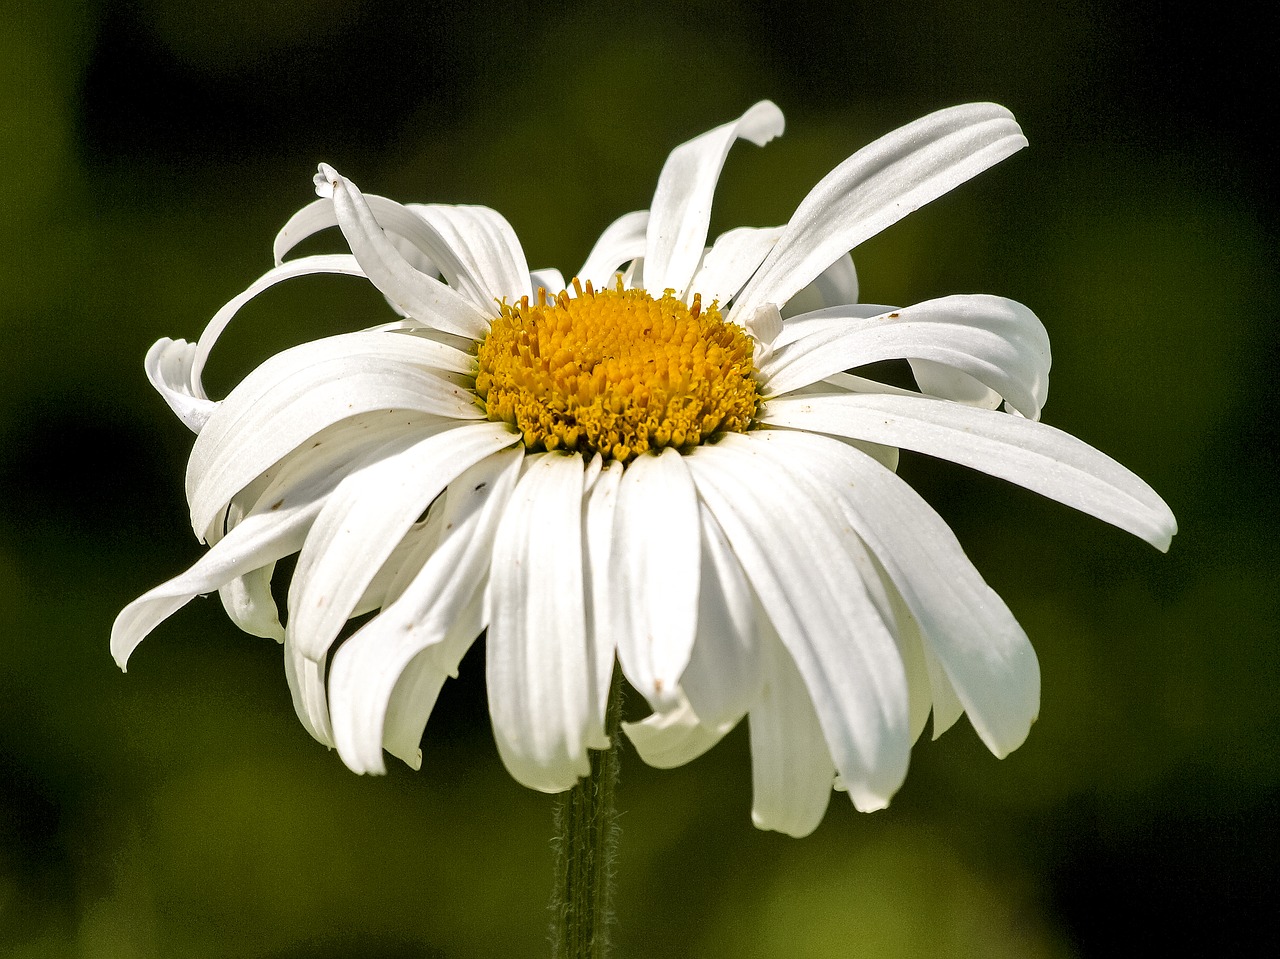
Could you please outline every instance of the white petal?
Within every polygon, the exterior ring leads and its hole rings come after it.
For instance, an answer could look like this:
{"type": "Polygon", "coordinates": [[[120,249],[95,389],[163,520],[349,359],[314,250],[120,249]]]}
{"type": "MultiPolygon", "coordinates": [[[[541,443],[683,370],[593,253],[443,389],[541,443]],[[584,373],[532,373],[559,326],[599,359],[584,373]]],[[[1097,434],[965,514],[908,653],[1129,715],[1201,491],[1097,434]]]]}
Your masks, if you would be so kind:
{"type": "Polygon", "coordinates": [[[623,465],[613,459],[605,466],[597,455],[589,466],[586,479],[590,480],[593,466],[599,473],[590,484],[584,507],[584,570],[586,578],[586,615],[590,669],[592,680],[589,697],[591,722],[590,746],[603,749],[609,746],[604,724],[608,698],[616,656],[617,635],[614,626],[615,616],[626,616],[625,602],[616,613],[613,609],[610,578],[613,559],[613,530],[619,485],[623,474],[623,465]]]}
{"type": "Polygon", "coordinates": [[[202,389],[193,388],[191,374],[197,347],[186,341],[161,338],[149,350],[144,361],[144,368],[149,381],[183,423],[195,433],[199,433],[216,407],[216,403],[204,396],[202,389]]]}
{"type": "Polygon", "coordinates": [[[830,335],[866,328],[867,324],[850,322],[882,317],[900,309],[889,305],[849,303],[833,305],[803,313],[789,313],[784,322],[784,328],[772,345],[776,349],[819,332],[830,335]]]}
{"type": "Polygon", "coordinates": [[[331,710],[336,744],[345,763],[356,772],[383,772],[382,748],[387,738],[388,709],[395,695],[401,698],[393,740],[413,743],[414,753],[438,686],[432,677],[436,674],[442,683],[480,630],[478,607],[474,602],[488,574],[494,534],[515,482],[523,452],[514,450],[490,455],[461,474],[445,494],[440,523],[444,534],[440,543],[398,599],[343,643],[334,656],[330,679],[331,710]],[[460,619],[469,628],[460,630],[451,648],[429,655],[458,629],[460,619]],[[404,675],[411,663],[416,663],[411,676],[404,675]],[[475,604],[470,618],[461,613],[475,604]],[[421,718],[415,733],[410,727],[421,718]]]}
{"type": "Polygon", "coordinates": [[[744,227],[730,230],[720,235],[704,256],[701,264],[689,285],[689,295],[687,299],[691,301],[693,292],[701,294],[703,303],[708,305],[715,299],[723,309],[758,267],[781,234],[781,228],[752,228],[744,227]]]}
{"type": "Polygon", "coordinates": [[[820,823],[829,803],[835,776],[835,767],[823,737],[823,731],[804,682],[793,660],[774,635],[763,646],[768,657],[767,678],[760,700],[751,710],[749,720],[753,789],[752,820],[758,828],[775,830],[799,838],[810,834],[820,823]]]}
{"type": "Polygon", "coordinates": [[[653,714],[642,721],[623,723],[622,727],[643,761],[656,768],[674,768],[696,759],[717,743],[733,728],[733,723],[714,728],[703,725],[686,700],[682,699],[678,706],[668,711],[653,714]]]}
{"type": "MultiPolygon", "coordinates": [[[[475,302],[480,293],[474,290],[469,298],[413,267],[388,238],[362,194],[353,184],[330,167],[322,164],[317,187],[331,193],[338,223],[360,266],[372,283],[405,314],[441,331],[478,339],[488,330],[491,315],[482,311],[475,302]]],[[[433,258],[448,278],[451,264],[441,256],[433,258]]],[[[449,249],[446,244],[438,253],[449,249]]]]}
{"type": "Polygon", "coordinates": [[[887,359],[925,359],[951,367],[989,386],[1028,418],[1037,419],[1047,393],[1050,358],[1048,339],[1041,323],[1028,308],[1005,298],[985,295],[961,295],[932,300],[869,319],[848,319],[842,327],[834,322],[776,350],[760,364],[769,396],[777,396],[822,379],[839,371],[887,359]]]}
{"type": "Polygon", "coordinates": [[[308,529],[320,510],[321,500],[315,489],[300,489],[282,499],[278,508],[249,515],[184,573],[151,590],[124,608],[113,624],[111,639],[112,656],[123,671],[133,650],[159,624],[198,595],[214,592],[233,579],[271,563],[298,550],[308,529]]]}
{"type": "Polygon", "coordinates": [[[944,669],[928,642],[922,642],[922,651],[928,675],[932,704],[932,737],[935,741],[945,732],[953,726],[964,713],[964,707],[944,669]]]}
{"type": "Polygon", "coordinates": [[[234,579],[220,588],[219,594],[228,615],[238,628],[253,635],[283,642],[285,633],[271,589],[271,580],[276,563],[270,563],[234,579]]]}
{"type": "Polygon", "coordinates": [[[669,156],[661,172],[652,203],[645,253],[645,283],[650,292],[658,293],[669,288],[681,296],[688,287],[703,252],[708,231],[714,189],[730,148],[740,137],[762,146],[783,132],[784,122],[781,111],[771,101],[761,101],[749,108],[739,119],[716,128],[677,147],[669,156]]]}
{"type": "Polygon", "coordinates": [[[257,295],[284,280],[314,274],[337,274],[363,277],[364,273],[353,255],[322,255],[305,257],[282,264],[269,271],[222,307],[206,326],[199,339],[189,373],[190,386],[195,395],[204,396],[202,373],[215,342],[241,308],[257,295]]]}
{"type": "Polygon", "coordinates": [[[845,518],[882,563],[919,624],[927,643],[942,665],[979,736],[997,757],[1006,755],[1023,742],[1039,709],[1040,674],[1036,656],[1025,634],[999,596],[982,580],[948,526],[905,482],[856,449],[815,435],[772,429],[754,434],[788,462],[806,470],[839,505],[845,518]]]}
{"type": "Polygon", "coordinates": [[[530,272],[530,285],[533,292],[533,298],[536,300],[538,289],[545,290],[548,299],[554,298],[556,294],[566,289],[566,282],[561,272],[554,268],[546,268],[530,272]]]}
{"type": "Polygon", "coordinates": [[[820,721],[829,750],[859,810],[883,808],[905,777],[910,745],[906,683],[897,647],[869,598],[843,541],[848,529],[833,510],[827,493],[816,496],[794,480],[762,433],[728,435],[713,446],[699,447],[687,459],[701,497],[720,524],[772,623],[800,670],[820,721]]]}
{"type": "Polygon", "coordinates": [[[954,107],[933,113],[878,139],[835,168],[801,202],[769,257],[740,295],[728,320],[750,315],[766,302],[781,307],[842,255],[910,213],[947,192],[1025,146],[1026,141],[1009,111],[994,104],[977,103],[954,107]]]}
{"type": "Polygon", "coordinates": [[[488,315],[495,315],[496,303],[503,300],[512,303],[532,294],[527,260],[514,230],[502,215],[488,207],[471,205],[411,204],[408,208],[426,220],[458,256],[478,296],[475,305],[488,315]]]}
{"type": "MultiPolygon", "coordinates": [[[[873,591],[873,596],[883,595],[888,608],[884,621],[890,625],[902,659],[907,680],[909,700],[909,720],[912,742],[918,740],[927,722],[933,702],[933,676],[929,671],[926,658],[924,638],[918,624],[898,589],[882,566],[863,545],[862,554],[874,568],[874,573],[880,581],[879,590],[873,591]]],[[[864,573],[864,583],[869,578],[864,573]]]]}
{"type": "Polygon", "coordinates": [[[314,341],[275,355],[254,370],[221,404],[197,437],[188,466],[186,489],[196,535],[203,537],[223,506],[258,474],[322,430],[342,420],[377,411],[410,411],[461,420],[481,419],[484,413],[476,406],[472,392],[428,366],[452,363],[457,351],[428,339],[393,333],[355,333],[314,341]]]}
{"type": "Polygon", "coordinates": [[[588,693],[590,676],[586,644],[581,519],[583,464],[580,455],[549,454],[536,460],[521,479],[497,530],[490,576],[490,621],[486,659],[489,705],[500,755],[512,776],[520,783],[543,792],[562,792],[590,771],[586,752],[590,726],[588,693]]]}
{"type": "Polygon", "coordinates": [[[807,286],[789,299],[783,312],[784,318],[839,305],[855,304],[858,300],[859,290],[858,280],[852,257],[847,254],[840,257],[807,286]]]}
{"type": "Polygon", "coordinates": [[[644,255],[647,231],[650,214],[646,209],[625,214],[609,225],[600,236],[577,275],[584,284],[589,281],[598,289],[613,288],[615,276],[628,263],[644,255]]]}
{"type": "Polygon", "coordinates": [[[697,635],[689,662],[679,683],[695,712],[706,725],[716,727],[736,723],[758,698],[764,678],[758,633],[759,623],[766,620],[739,562],[714,517],[703,504],[700,508],[701,542],[702,547],[697,635]]]}
{"type": "Polygon", "coordinates": [[[414,524],[398,543],[368,585],[352,613],[352,618],[377,610],[394,602],[417,574],[439,543],[441,529],[444,497],[439,497],[428,509],[426,518],[414,524]]]}
{"type": "Polygon", "coordinates": [[[910,359],[909,364],[921,393],[985,409],[996,409],[1003,401],[1003,397],[980,381],[945,364],[923,359],[910,359]]]}
{"type": "MultiPolygon", "coordinates": [[[[461,288],[472,282],[458,254],[434,228],[408,206],[385,197],[361,193],[361,202],[366,205],[392,245],[414,270],[435,278],[443,274],[448,282],[463,292],[461,288]]],[[[273,249],[276,264],[281,265],[286,255],[303,240],[325,229],[339,226],[339,216],[332,199],[329,181],[323,177],[317,177],[317,191],[322,197],[295,213],[277,235],[273,249]]],[[[465,292],[476,292],[476,288],[470,285],[465,292]]]]}
{"type": "Polygon", "coordinates": [[[285,674],[295,712],[304,729],[317,741],[330,748],[334,746],[325,686],[325,665],[303,656],[296,644],[286,637],[284,648],[285,674]]]}
{"type": "Polygon", "coordinates": [[[484,422],[417,438],[397,440],[380,458],[345,476],[327,500],[301,550],[289,592],[289,618],[287,632],[307,658],[322,660],[369,584],[397,544],[439,493],[471,466],[519,440],[504,424],[484,422]]]}
{"type": "Polygon", "coordinates": [[[628,681],[657,709],[672,708],[678,682],[688,663],[697,624],[700,548],[697,494],[683,458],[677,450],[667,447],[659,455],[643,454],[631,462],[623,473],[618,493],[613,534],[611,598],[620,665],[628,681]]]}
{"type": "Polygon", "coordinates": [[[1164,552],[1178,526],[1168,506],[1147,484],[1114,460],[1065,432],[1024,418],[924,397],[845,394],[785,398],[769,401],[761,420],[767,424],[854,437],[936,456],[1014,482],[1140,536],[1164,552]]]}
{"type": "Polygon", "coordinates": [[[422,651],[409,663],[392,692],[385,719],[383,748],[416,770],[421,767],[421,751],[419,747],[426,724],[434,707],[442,678],[456,678],[462,659],[487,625],[484,615],[485,602],[484,589],[479,587],[471,600],[458,612],[443,641],[422,651]]]}

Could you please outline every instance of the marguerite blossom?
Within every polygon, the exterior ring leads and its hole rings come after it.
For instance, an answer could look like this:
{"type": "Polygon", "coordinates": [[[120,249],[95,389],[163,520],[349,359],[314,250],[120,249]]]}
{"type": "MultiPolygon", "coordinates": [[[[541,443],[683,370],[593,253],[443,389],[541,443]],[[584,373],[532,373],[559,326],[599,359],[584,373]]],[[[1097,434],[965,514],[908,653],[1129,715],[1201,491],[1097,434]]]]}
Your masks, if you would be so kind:
{"type": "Polygon", "coordinates": [[[1021,745],[1039,709],[1039,667],[1024,631],[968,560],[947,524],[895,473],[899,448],[940,457],[1022,485],[1168,548],[1177,525],[1165,503],[1134,474],[1077,439],[1039,422],[1051,361],[1045,328],[1028,308],[999,296],[959,294],[900,308],[859,304],[851,248],[1026,145],[1013,116],[995,104],[970,104],[931,114],[859,150],[814,187],[784,227],[731,229],[707,245],[712,196],[729,149],[738,138],[762,145],[783,131],[781,111],[765,102],[675,149],[661,171],[651,208],[622,216],[608,228],[568,284],[557,270],[530,271],[512,227],[495,211],[479,206],[403,205],[362,191],[326,164],[315,179],[319,199],[297,213],[275,239],[276,266],[216,314],[197,343],[162,338],[146,357],[148,377],[196,436],[185,481],[194,532],[211,548],[192,568],[128,605],[115,622],[111,649],[121,667],[150,630],[197,595],[216,590],[242,630],[283,641],[287,681],[301,722],[356,772],[383,772],[384,750],[418,767],[420,737],[442,684],[487,629],[486,678],[494,734],[505,766],[525,786],[561,792],[588,773],[588,750],[606,748],[605,704],[615,663],[654,711],[626,729],[642,757],[659,767],[688,762],[746,717],[753,761],[753,819],[758,826],[803,836],[817,826],[837,783],[862,811],[884,807],[904,779],[910,749],[932,712],[935,736],[964,714],[997,757],[1021,745]],[[268,359],[219,402],[206,396],[201,373],[216,338],[245,302],[279,281],[318,272],[366,277],[400,314],[382,325],[297,346],[268,359]],[[895,388],[845,371],[892,358],[909,360],[919,391],[895,388]],[[352,253],[285,258],[299,241],[336,224],[352,253]],[[283,627],[269,587],[277,560],[298,553],[283,627]]]}

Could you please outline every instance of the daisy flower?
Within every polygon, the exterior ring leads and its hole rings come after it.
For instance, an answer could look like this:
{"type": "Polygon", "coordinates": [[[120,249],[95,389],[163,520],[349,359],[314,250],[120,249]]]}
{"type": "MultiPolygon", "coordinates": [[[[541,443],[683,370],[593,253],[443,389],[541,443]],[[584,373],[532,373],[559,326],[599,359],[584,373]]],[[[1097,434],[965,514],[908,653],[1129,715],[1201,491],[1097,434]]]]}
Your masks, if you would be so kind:
{"type": "Polygon", "coordinates": [[[316,201],[294,215],[275,240],[276,266],[221,309],[196,343],[162,338],[146,358],[148,378],[196,436],[185,480],[194,533],[211,548],[191,569],[133,601],[115,620],[111,649],[121,668],[144,636],[195,596],[217,590],[231,619],[246,632],[283,641],[286,676],[301,723],[356,772],[383,772],[385,750],[417,768],[420,738],[441,686],[479,635],[487,631],[486,678],[494,734],[503,762],[516,780],[539,791],[562,792],[588,773],[588,750],[608,748],[604,711],[615,663],[653,712],[625,729],[646,762],[669,767],[695,758],[746,717],[753,763],[753,819],[758,826],[803,836],[818,825],[836,785],[863,811],[883,807],[904,780],[910,749],[932,712],[935,737],[964,715],[997,757],[1021,745],[1039,709],[1039,667],[1024,631],[967,558],[949,527],[895,472],[900,448],[943,458],[1022,485],[1168,548],[1177,526],[1167,505],[1133,473],[1074,437],[1039,422],[1051,357],[1045,328],[1027,307],[995,295],[955,295],[902,307],[860,304],[850,249],[1026,145],[1014,117],[996,104],[968,104],[926,116],[862,148],[821,180],[782,228],[734,228],[707,244],[713,192],[730,147],[741,138],[761,146],[783,131],[782,113],[768,101],[675,149],[662,168],[651,207],[615,220],[568,283],[557,270],[530,270],[511,225],[488,207],[402,204],[363,193],[329,165],[319,167],[316,201]],[[317,272],[365,277],[399,314],[380,326],[299,345],[266,360],[219,402],[207,397],[201,373],[216,338],[246,301],[278,282],[317,272]],[[893,358],[909,360],[919,391],[896,388],[846,371],[893,358]],[[285,257],[301,240],[337,225],[351,254],[285,257]],[[297,553],[283,626],[270,588],[276,562],[297,553]]]}

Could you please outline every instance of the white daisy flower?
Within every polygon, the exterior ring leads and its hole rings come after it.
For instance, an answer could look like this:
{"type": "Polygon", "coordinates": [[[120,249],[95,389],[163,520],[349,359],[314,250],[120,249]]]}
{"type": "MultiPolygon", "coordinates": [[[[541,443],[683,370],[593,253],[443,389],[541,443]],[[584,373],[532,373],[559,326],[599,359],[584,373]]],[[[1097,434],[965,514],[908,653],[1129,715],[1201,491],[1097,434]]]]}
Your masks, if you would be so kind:
{"type": "Polygon", "coordinates": [[[1039,706],[1039,665],[1022,628],[973,567],[945,522],[895,474],[899,448],[943,458],[1021,484],[1168,548],[1177,526],[1168,507],[1145,483],[1102,453],[1038,420],[1047,392],[1050,346],[1043,326],[1027,307],[994,295],[956,295],[901,308],[859,305],[851,248],[1026,145],[1013,116],[995,104],[969,104],[929,115],[862,148],[819,182],[783,228],[730,230],[706,246],[712,196],[728,150],[738,138],[762,145],[783,131],[781,111],[763,101],[735,120],[677,147],[662,169],[651,209],[624,215],[607,229],[569,285],[556,270],[530,271],[512,227],[495,211],[477,206],[407,205],[368,195],[327,165],[316,178],[319,199],[296,214],[275,239],[276,266],[215,315],[197,344],[161,339],[145,361],[149,379],[197,436],[185,480],[194,531],[211,549],[191,569],[125,607],[114,625],[111,650],[121,667],[148,632],[195,596],[218,589],[230,617],[245,631],[283,641],[287,677],[302,724],[357,772],[383,772],[383,749],[418,767],[420,737],[440,688],[474,640],[487,629],[486,673],[493,728],[502,759],[516,780],[539,791],[562,792],[588,772],[588,750],[608,747],[604,715],[614,662],[654,710],[626,729],[643,759],[662,767],[689,761],[747,717],[752,751],[755,824],[800,836],[817,827],[836,783],[862,811],[884,807],[904,779],[910,749],[932,711],[935,736],[964,714],[998,757],[1022,744],[1039,706]],[[300,345],[266,360],[220,402],[207,398],[201,373],[214,341],[243,303],[283,279],[323,272],[365,276],[401,314],[393,323],[300,345]],[[888,386],[844,371],[887,359],[908,359],[920,392],[888,386]],[[352,253],[283,259],[304,238],[336,224],[352,253]],[[269,588],[277,560],[298,553],[283,627],[269,588]],[[377,610],[347,637],[345,624],[377,610]]]}

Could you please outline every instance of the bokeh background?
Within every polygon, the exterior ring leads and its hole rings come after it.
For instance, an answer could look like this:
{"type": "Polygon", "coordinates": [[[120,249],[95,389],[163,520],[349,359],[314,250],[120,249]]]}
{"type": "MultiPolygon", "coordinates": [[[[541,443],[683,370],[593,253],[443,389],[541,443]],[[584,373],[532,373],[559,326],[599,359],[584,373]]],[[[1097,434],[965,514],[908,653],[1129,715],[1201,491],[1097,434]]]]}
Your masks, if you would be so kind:
{"type": "MultiPolygon", "coordinates": [[[[370,190],[403,200],[487,203],[511,219],[534,265],[574,269],[608,221],[646,204],[670,148],[768,96],[787,112],[788,133],[764,149],[737,146],[721,181],[712,229],[781,223],[822,174],[870,139],[935,108],[978,98],[1013,109],[1033,146],[856,250],[865,300],[903,304],[953,292],[999,292],[1031,305],[1050,329],[1056,362],[1046,419],[1122,460],[1167,497],[1182,526],[1168,557],[1098,522],[966,470],[904,456],[901,471],[941,512],[1035,640],[1045,677],[1042,715],[1027,744],[1004,762],[989,757],[966,723],[916,749],[907,783],[888,811],[864,817],[837,795],[820,830],[800,842],[752,829],[744,731],[689,767],[661,773],[624,759],[619,957],[1065,957],[1232,954],[1260,932],[1274,939],[1280,782],[1276,731],[1276,161],[1257,113],[1274,85],[1275,12],[1250,18],[1221,3],[1183,20],[1164,5],[1107,0],[1054,3],[744,3],[435,5],[381,0],[213,0],[1,0],[0,68],[0,954],[17,957],[398,959],[546,955],[550,798],[518,788],[500,768],[485,712],[481,647],[467,659],[426,730],[424,770],[360,779],[307,737],[293,717],[276,645],[236,633],[215,599],[195,602],[155,632],[122,676],[107,655],[109,623],[122,605],[196,559],[180,483],[191,437],[144,382],[141,357],[158,336],[193,337],[222,303],[268,268],[274,231],[312,196],[310,176],[323,158],[370,190]]],[[[215,353],[211,382],[221,390],[281,347],[381,321],[386,305],[358,280],[316,277],[275,288],[244,311],[215,353]]]]}

